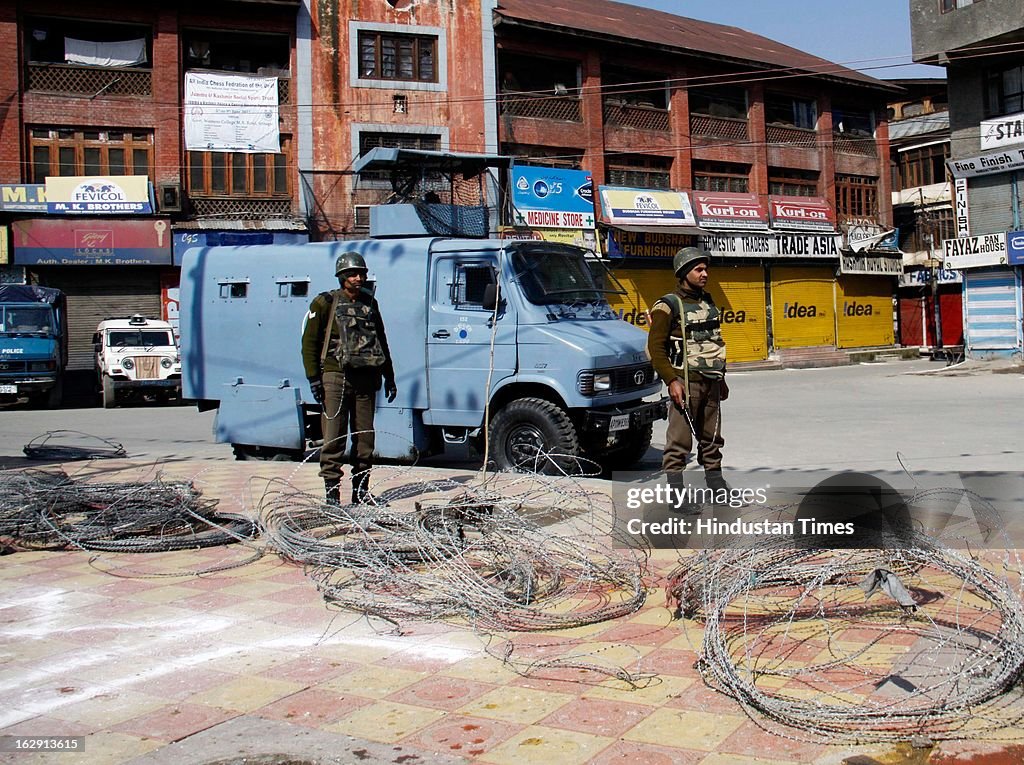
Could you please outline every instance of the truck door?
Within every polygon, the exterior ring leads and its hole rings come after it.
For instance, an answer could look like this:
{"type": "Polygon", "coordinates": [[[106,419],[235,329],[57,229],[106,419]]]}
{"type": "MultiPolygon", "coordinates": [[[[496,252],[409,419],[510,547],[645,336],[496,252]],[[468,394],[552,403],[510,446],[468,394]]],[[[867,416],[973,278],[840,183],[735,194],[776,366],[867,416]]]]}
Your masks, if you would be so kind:
{"type": "Polygon", "coordinates": [[[494,350],[491,389],[504,378],[515,373],[517,364],[516,321],[513,308],[502,298],[497,320],[493,322],[493,311],[483,308],[484,290],[496,281],[497,263],[494,254],[462,253],[449,255],[437,254],[431,277],[431,303],[427,327],[428,391],[429,410],[424,413],[424,422],[440,426],[471,427],[481,424],[487,395],[487,382],[491,361],[491,339],[494,332],[494,350]]]}

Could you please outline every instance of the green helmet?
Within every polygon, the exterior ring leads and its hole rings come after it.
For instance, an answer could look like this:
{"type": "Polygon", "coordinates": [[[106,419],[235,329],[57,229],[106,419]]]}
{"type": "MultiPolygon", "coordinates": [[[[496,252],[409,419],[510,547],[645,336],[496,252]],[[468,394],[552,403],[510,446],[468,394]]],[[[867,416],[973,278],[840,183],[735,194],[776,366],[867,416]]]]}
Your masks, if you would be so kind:
{"type": "Polygon", "coordinates": [[[356,270],[365,272],[368,270],[364,259],[358,252],[346,252],[337,257],[335,272],[337,276],[342,274],[343,272],[356,270]]]}
{"type": "Polygon", "coordinates": [[[697,247],[690,247],[681,248],[675,255],[673,259],[673,270],[676,277],[683,277],[700,262],[707,264],[710,262],[710,255],[705,251],[697,247]]]}

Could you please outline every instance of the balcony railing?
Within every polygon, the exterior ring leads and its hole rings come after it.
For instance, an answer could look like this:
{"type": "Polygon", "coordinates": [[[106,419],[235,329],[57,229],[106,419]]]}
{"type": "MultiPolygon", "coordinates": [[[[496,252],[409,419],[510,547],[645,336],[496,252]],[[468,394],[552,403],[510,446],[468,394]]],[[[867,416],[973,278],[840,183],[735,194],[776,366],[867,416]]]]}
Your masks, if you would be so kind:
{"type": "Polygon", "coordinates": [[[190,196],[191,206],[196,217],[204,217],[230,219],[244,219],[287,218],[294,217],[291,198],[271,199],[249,198],[209,198],[190,196]]]}
{"type": "Polygon", "coordinates": [[[605,101],[603,111],[604,121],[606,125],[657,131],[669,131],[669,110],[648,106],[623,104],[612,101],[605,101]]]}
{"type": "Polygon", "coordinates": [[[769,145],[780,146],[788,146],[800,148],[817,148],[817,134],[815,130],[795,127],[769,124],[766,128],[766,137],[769,145]]]}
{"type": "Polygon", "coordinates": [[[690,121],[691,137],[707,137],[737,141],[746,141],[749,135],[748,126],[748,121],[744,119],[717,117],[699,114],[691,114],[690,121]]]}
{"type": "Polygon", "coordinates": [[[526,93],[508,93],[500,95],[499,104],[499,110],[503,116],[520,117],[577,122],[582,122],[580,101],[577,97],[569,96],[557,96],[526,93]]]}
{"type": "Polygon", "coordinates": [[[877,148],[874,137],[868,135],[855,137],[846,134],[834,133],[833,137],[834,151],[838,153],[851,154],[870,157],[878,157],[877,148]]]}
{"type": "Polygon", "coordinates": [[[128,68],[103,68],[57,63],[30,63],[28,67],[27,90],[36,92],[67,93],[97,96],[119,95],[124,96],[152,96],[152,73],[150,69],[128,68]]]}

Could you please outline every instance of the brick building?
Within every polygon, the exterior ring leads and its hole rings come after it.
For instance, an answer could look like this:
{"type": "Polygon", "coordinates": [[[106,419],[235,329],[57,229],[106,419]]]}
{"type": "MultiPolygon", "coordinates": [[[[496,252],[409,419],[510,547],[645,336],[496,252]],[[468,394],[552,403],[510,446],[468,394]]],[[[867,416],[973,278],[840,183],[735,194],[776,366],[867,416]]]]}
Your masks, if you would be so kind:
{"type": "MultiPolygon", "coordinates": [[[[0,172],[3,236],[11,238],[5,275],[59,287],[69,295],[70,370],[92,369],[91,336],[100,318],[136,312],[174,317],[179,257],[188,245],[305,240],[294,155],[297,120],[292,87],[298,0],[272,3],[242,0],[133,4],[100,0],[85,5],[49,0],[0,3],[0,37],[10,54],[0,73],[7,99],[0,129],[0,172]],[[277,101],[266,113],[276,131],[265,150],[187,150],[184,93],[189,75],[216,76],[231,84],[261,82],[276,87],[277,101]],[[58,205],[62,177],[82,179],[120,177],[139,191],[126,202],[86,204],[80,213],[72,204],[58,205]]],[[[88,186],[99,199],[116,192],[88,186]]],[[[82,198],[82,188],[69,190],[82,198]]]]}
{"type": "MultiPolygon", "coordinates": [[[[885,345],[893,343],[892,298],[899,266],[898,250],[879,246],[892,225],[886,102],[899,88],[744,30],[604,0],[499,0],[495,12],[498,79],[502,86],[499,123],[500,150],[531,164],[582,168],[592,173],[594,185],[692,192],[696,208],[705,194],[728,206],[786,204],[814,200],[831,218],[819,251],[800,256],[806,242],[787,234],[748,236],[750,229],[719,220],[702,241],[718,255],[713,282],[733,321],[725,327],[732,360],[761,360],[775,349],[885,345]],[[797,306],[814,316],[787,317],[787,308],[797,306]]],[[[641,323],[648,304],[673,286],[666,262],[676,247],[696,240],[696,234],[673,234],[670,227],[639,230],[610,226],[601,233],[608,252],[622,257],[616,273],[630,294],[619,309],[641,323]]]]}
{"type": "Polygon", "coordinates": [[[953,177],[955,211],[953,232],[941,245],[946,268],[959,270],[963,275],[964,341],[967,355],[975,358],[1021,356],[1024,349],[1022,294],[1022,267],[1024,263],[1024,211],[1019,176],[1024,167],[1024,65],[1021,54],[1024,44],[1024,11],[1019,0],[910,0],[914,60],[920,63],[943,65],[947,72],[951,154],[948,167],[953,177]]]}

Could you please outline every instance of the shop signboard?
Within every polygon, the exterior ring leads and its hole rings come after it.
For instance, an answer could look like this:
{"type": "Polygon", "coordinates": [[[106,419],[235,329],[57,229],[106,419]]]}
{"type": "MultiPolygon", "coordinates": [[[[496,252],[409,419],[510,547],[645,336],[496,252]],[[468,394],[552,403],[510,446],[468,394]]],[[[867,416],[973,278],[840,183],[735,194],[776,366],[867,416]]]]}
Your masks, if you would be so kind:
{"type": "MultiPolygon", "coordinates": [[[[918,287],[931,285],[933,271],[930,267],[903,273],[899,279],[899,287],[918,287]]],[[[955,270],[942,268],[934,270],[936,283],[942,285],[961,284],[963,280],[962,272],[955,270]]]]}
{"type": "Polygon", "coordinates": [[[0,189],[0,212],[47,212],[45,188],[44,184],[1,184],[0,189]]]}
{"type": "Polygon", "coordinates": [[[835,232],[835,219],[831,208],[825,199],[816,197],[778,196],[769,196],[770,220],[774,229],[829,232],[835,232]]]}
{"type": "Polygon", "coordinates": [[[987,175],[1003,173],[1024,169],[1024,149],[1015,148],[972,157],[947,160],[947,166],[951,174],[955,179],[977,177],[987,175]]]}
{"type": "Polygon", "coordinates": [[[249,230],[174,230],[172,234],[173,265],[180,265],[185,252],[192,247],[270,245],[304,244],[310,240],[306,231],[278,231],[251,229],[249,230]]]}
{"type": "Polygon", "coordinates": [[[498,228],[498,238],[508,240],[545,241],[573,245],[593,252],[597,251],[596,231],[592,229],[564,229],[544,228],[532,229],[528,228],[503,226],[498,228]]]}
{"type": "Polygon", "coordinates": [[[512,169],[512,199],[514,207],[514,221],[517,226],[555,228],[594,229],[594,206],[592,176],[588,171],[517,165],[512,169]]]}
{"type": "Polygon", "coordinates": [[[783,257],[822,258],[838,258],[840,253],[841,235],[837,234],[792,234],[779,232],[776,236],[776,255],[783,257]]]}
{"type": "Polygon", "coordinates": [[[162,218],[138,220],[87,220],[50,218],[19,220],[12,223],[14,262],[20,265],[171,265],[171,239],[168,219],[162,218]]]}
{"type": "Polygon", "coordinates": [[[696,227],[697,223],[689,197],[686,193],[645,189],[601,186],[600,193],[604,220],[611,225],[696,227]]]}
{"type": "Polygon", "coordinates": [[[968,196],[968,183],[966,178],[955,178],[954,183],[955,215],[956,230],[958,238],[964,238],[970,236],[970,222],[968,196]]]}
{"type": "Polygon", "coordinates": [[[889,256],[875,253],[869,254],[862,252],[844,252],[840,259],[840,272],[844,274],[852,274],[886,276],[893,276],[900,277],[903,273],[902,255],[898,254],[889,256]]]}
{"type": "Polygon", "coordinates": [[[1012,265],[1020,266],[1024,265],[1024,231],[1013,231],[1006,234],[1007,246],[1007,262],[1012,265]]]}
{"type": "Polygon", "coordinates": [[[259,153],[280,153],[278,77],[190,71],[185,74],[185,98],[184,129],[186,149],[192,151],[259,153]]]}
{"type": "Polygon", "coordinates": [[[776,255],[778,250],[775,236],[766,233],[760,234],[751,232],[743,234],[737,233],[724,233],[703,235],[699,237],[700,245],[714,257],[760,257],[776,255]]]}
{"type": "Polygon", "coordinates": [[[720,193],[693,191],[694,206],[700,226],[709,229],[747,230],[768,230],[768,215],[757,194],[720,193]]]}
{"type": "Polygon", "coordinates": [[[606,245],[606,255],[610,258],[623,258],[627,257],[672,259],[680,248],[696,245],[699,239],[694,235],[665,232],[636,231],[620,229],[609,229],[606,245]]]}
{"type": "Polygon", "coordinates": [[[945,268],[959,270],[967,268],[1007,265],[1007,237],[1005,233],[997,233],[962,238],[948,239],[943,241],[945,268]]]}
{"type": "Polygon", "coordinates": [[[1012,145],[1024,143],[1024,112],[981,121],[980,126],[980,149],[985,150],[997,149],[1012,145]]]}
{"type": "Polygon", "coordinates": [[[49,176],[46,180],[45,189],[46,209],[49,214],[117,215],[134,214],[150,215],[154,212],[151,197],[151,186],[147,176],[49,176]]]}

